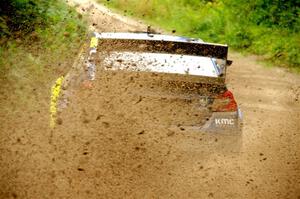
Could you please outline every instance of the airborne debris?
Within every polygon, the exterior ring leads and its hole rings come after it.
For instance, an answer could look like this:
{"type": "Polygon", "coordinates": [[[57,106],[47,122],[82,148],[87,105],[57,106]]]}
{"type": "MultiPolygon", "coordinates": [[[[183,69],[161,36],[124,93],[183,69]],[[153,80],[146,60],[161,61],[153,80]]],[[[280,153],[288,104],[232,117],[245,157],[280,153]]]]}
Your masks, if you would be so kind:
{"type": "Polygon", "coordinates": [[[106,129],[107,128],[110,127],[110,124],[107,122],[102,122],[102,123],[106,129]]]}
{"type": "Polygon", "coordinates": [[[66,37],[69,37],[70,35],[70,33],[69,32],[65,32],[62,34],[66,37]]]}
{"type": "Polygon", "coordinates": [[[102,119],[101,118],[101,117],[105,116],[100,114],[98,116],[97,114],[96,120],[102,119]]]}
{"type": "Polygon", "coordinates": [[[172,136],[176,133],[174,131],[168,129],[167,136],[172,136]]]}
{"type": "Polygon", "coordinates": [[[57,118],[56,122],[58,125],[62,125],[63,121],[62,118],[57,118]]]}
{"type": "Polygon", "coordinates": [[[143,99],[142,95],[141,97],[140,95],[138,101],[134,104],[136,104],[140,103],[143,99]]]}
{"type": "Polygon", "coordinates": [[[86,118],[84,118],[83,120],[84,121],[82,122],[86,124],[90,122],[90,120],[86,118]]]}

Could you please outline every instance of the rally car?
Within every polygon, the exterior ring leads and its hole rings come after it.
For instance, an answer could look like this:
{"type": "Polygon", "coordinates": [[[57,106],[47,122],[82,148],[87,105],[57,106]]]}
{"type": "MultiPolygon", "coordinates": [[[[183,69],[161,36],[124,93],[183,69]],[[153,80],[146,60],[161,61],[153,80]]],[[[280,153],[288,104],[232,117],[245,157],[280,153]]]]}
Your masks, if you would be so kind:
{"type": "MultiPolygon", "coordinates": [[[[201,40],[177,36],[137,32],[135,33],[94,33],[91,39],[89,54],[86,61],[88,79],[92,81],[101,75],[102,71],[111,71],[120,72],[125,71],[142,74],[146,74],[161,75],[162,83],[158,83],[162,88],[156,88],[156,91],[163,95],[168,92],[167,97],[179,98],[187,100],[188,99],[196,101],[196,105],[189,109],[191,113],[198,112],[192,115],[199,115],[194,124],[186,122],[186,126],[202,132],[229,133],[233,133],[240,132],[242,118],[242,114],[232,93],[227,87],[225,81],[227,68],[232,62],[227,59],[228,51],[228,46],[219,44],[208,43],[201,40]]],[[[151,79],[151,76],[146,77],[151,79]]],[[[187,121],[189,116],[186,116],[187,121]]]]}

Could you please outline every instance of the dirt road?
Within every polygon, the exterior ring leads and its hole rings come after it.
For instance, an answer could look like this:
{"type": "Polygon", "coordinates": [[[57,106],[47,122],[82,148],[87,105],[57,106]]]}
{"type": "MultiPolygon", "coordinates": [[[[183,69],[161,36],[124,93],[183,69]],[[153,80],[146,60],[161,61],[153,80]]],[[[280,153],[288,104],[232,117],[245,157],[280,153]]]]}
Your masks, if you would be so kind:
{"type": "MultiPolygon", "coordinates": [[[[256,57],[244,57],[236,53],[230,53],[230,57],[234,62],[228,73],[228,85],[233,92],[244,114],[244,124],[242,136],[225,137],[191,132],[185,129],[168,127],[169,121],[153,116],[162,114],[156,109],[146,109],[148,101],[141,99],[136,89],[142,89],[135,81],[135,77],[126,77],[121,74],[109,73],[96,78],[93,89],[79,88],[71,98],[70,104],[60,115],[59,125],[53,130],[49,129],[48,102],[49,97],[37,95],[32,110],[27,110],[22,107],[17,107],[16,114],[8,116],[1,112],[0,163],[0,198],[300,198],[300,98],[300,76],[275,68],[265,68],[258,63],[256,57]]],[[[127,31],[140,29],[145,30],[145,25],[109,12],[103,7],[92,3],[87,0],[73,0],[70,4],[78,3],[77,8],[80,12],[89,14],[91,27],[99,31],[127,31]]],[[[168,107],[176,114],[176,107],[168,107]]]]}

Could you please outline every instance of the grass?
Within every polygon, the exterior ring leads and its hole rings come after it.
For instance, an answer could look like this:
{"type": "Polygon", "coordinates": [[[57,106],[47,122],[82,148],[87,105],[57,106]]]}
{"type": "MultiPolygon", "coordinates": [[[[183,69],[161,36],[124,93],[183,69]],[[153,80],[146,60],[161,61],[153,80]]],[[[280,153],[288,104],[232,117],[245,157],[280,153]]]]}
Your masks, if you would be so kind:
{"type": "MultiPolygon", "coordinates": [[[[111,0],[97,0],[101,3],[125,15],[142,19],[152,25],[161,27],[170,32],[175,29],[177,34],[192,37],[200,38],[206,41],[211,42],[225,43],[234,49],[240,51],[254,54],[262,56],[267,62],[280,66],[287,67],[293,70],[300,71],[300,36],[299,31],[296,27],[299,21],[294,23],[296,28],[291,28],[290,26],[278,25],[271,21],[267,21],[267,14],[264,15],[263,10],[260,12],[253,10],[251,2],[247,5],[243,4],[237,6],[238,0],[225,1],[219,0],[214,1],[184,0],[111,0]]],[[[284,19],[288,18],[290,14],[288,11],[284,19]]]]}

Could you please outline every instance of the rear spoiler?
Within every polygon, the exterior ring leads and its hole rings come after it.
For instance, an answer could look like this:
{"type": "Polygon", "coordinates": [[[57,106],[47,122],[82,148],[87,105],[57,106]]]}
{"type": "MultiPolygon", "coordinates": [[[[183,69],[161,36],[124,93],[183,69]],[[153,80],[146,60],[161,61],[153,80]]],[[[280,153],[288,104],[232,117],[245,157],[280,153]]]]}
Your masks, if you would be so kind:
{"type": "MultiPolygon", "coordinates": [[[[94,33],[94,36],[91,38],[90,49],[88,60],[88,68],[95,70],[95,58],[94,56],[97,51],[97,49],[101,49],[101,51],[132,51],[139,52],[164,53],[199,56],[215,58],[222,59],[226,61],[226,66],[232,65],[232,61],[227,60],[228,52],[228,46],[220,44],[208,43],[197,40],[190,39],[182,40],[179,36],[173,40],[162,35],[152,34],[125,33],[125,35],[121,36],[117,33],[94,33]]],[[[88,73],[90,73],[90,79],[94,80],[94,72],[92,71],[88,73]]],[[[225,75],[226,73],[226,67],[225,69],[225,75]]]]}
{"type": "MultiPolygon", "coordinates": [[[[228,46],[226,45],[211,43],[202,42],[184,41],[157,40],[152,36],[156,36],[153,34],[148,34],[149,38],[134,38],[130,37],[126,38],[127,37],[121,38],[116,36],[116,38],[113,37],[114,33],[109,33],[110,35],[108,38],[98,33],[94,33],[94,37],[100,40],[101,44],[101,48],[108,49],[109,50],[128,51],[132,50],[137,51],[149,52],[158,53],[166,53],[187,55],[191,55],[209,57],[227,60],[228,52],[228,46]]],[[[119,33],[115,33],[116,35],[119,33]]],[[[134,35],[134,33],[131,34],[134,35]]]]}

